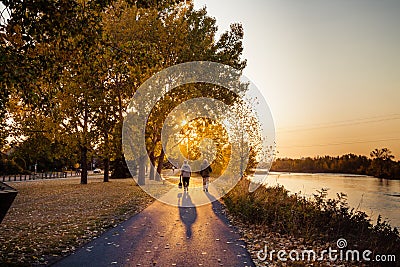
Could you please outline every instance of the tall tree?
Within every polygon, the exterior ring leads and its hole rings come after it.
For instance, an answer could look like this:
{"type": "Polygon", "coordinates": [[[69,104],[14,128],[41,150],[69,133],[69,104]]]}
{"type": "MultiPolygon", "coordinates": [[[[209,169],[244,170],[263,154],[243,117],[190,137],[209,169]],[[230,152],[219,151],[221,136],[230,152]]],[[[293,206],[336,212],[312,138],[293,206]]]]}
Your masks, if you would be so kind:
{"type": "MultiPolygon", "coordinates": [[[[189,3],[185,8],[179,9],[174,13],[170,13],[164,19],[166,29],[161,28],[165,34],[160,33],[161,36],[165,36],[158,44],[158,49],[162,52],[163,62],[163,67],[167,67],[188,61],[214,61],[226,64],[236,68],[242,70],[246,64],[240,57],[242,52],[242,45],[243,31],[240,25],[236,24],[232,25],[230,30],[223,34],[219,40],[215,39],[217,28],[215,24],[215,19],[208,16],[205,8],[198,10],[194,10],[193,6],[189,3]]],[[[165,152],[161,146],[161,129],[167,114],[175,107],[181,103],[191,98],[200,97],[208,97],[218,99],[228,104],[233,104],[238,97],[227,89],[216,86],[205,84],[181,86],[167,95],[153,108],[152,112],[147,123],[154,126],[146,128],[146,137],[151,139],[150,144],[157,144],[148,148],[149,154],[153,154],[154,148],[159,148],[157,171],[160,176],[163,164],[165,152]]]]}
{"type": "MultiPolygon", "coordinates": [[[[1,72],[7,75],[6,81],[2,83],[13,96],[19,106],[32,110],[32,114],[37,113],[47,121],[42,130],[46,132],[49,138],[74,140],[80,147],[82,169],[81,183],[87,183],[87,154],[97,146],[107,166],[110,159],[123,159],[121,140],[122,125],[128,102],[138,88],[145,80],[158,71],[179,63],[196,60],[209,60],[224,63],[243,70],[246,62],[241,59],[243,30],[239,24],[232,25],[231,30],[223,34],[218,41],[215,36],[217,29],[214,19],[208,16],[205,9],[194,10],[191,1],[103,1],[53,0],[47,1],[21,0],[11,1],[2,1],[11,12],[11,17],[7,24],[2,25],[4,32],[2,43],[2,58],[12,63],[1,72]]],[[[231,104],[237,97],[224,89],[207,85],[181,87],[154,108],[154,115],[148,123],[153,128],[145,135],[152,145],[147,148],[154,161],[158,159],[157,172],[161,172],[165,154],[160,143],[160,132],[164,115],[175,106],[190,97],[201,96],[213,97],[231,104]]],[[[28,123],[24,125],[20,124],[29,131],[36,129],[40,124],[28,123]]],[[[144,168],[140,167],[139,172],[142,176],[144,168]]],[[[109,180],[105,172],[104,181],[109,180]]]]}
{"type": "Polygon", "coordinates": [[[394,158],[391,151],[387,148],[384,148],[380,149],[374,149],[370,154],[373,160],[372,163],[372,169],[376,171],[374,175],[377,177],[388,177],[390,174],[390,169],[392,161],[394,158]]]}
{"type": "Polygon", "coordinates": [[[81,120],[77,120],[70,114],[60,113],[66,109],[64,104],[59,101],[67,99],[64,94],[66,89],[72,90],[78,88],[81,81],[83,85],[88,85],[90,81],[84,81],[84,75],[92,74],[89,69],[84,67],[84,61],[85,53],[91,53],[98,43],[101,36],[101,13],[112,1],[93,0],[89,1],[61,0],[40,1],[28,0],[21,0],[11,1],[5,0],[1,2],[10,10],[10,19],[2,27],[3,31],[2,46],[6,48],[10,69],[4,71],[9,77],[6,83],[7,88],[14,89],[15,94],[33,109],[37,109],[63,126],[68,126],[72,123],[81,124],[80,132],[84,133],[80,137],[83,170],[81,179],[81,183],[87,183],[86,162],[86,157],[89,141],[86,133],[89,128],[88,122],[90,118],[91,111],[89,106],[92,98],[90,94],[86,92],[80,95],[72,94],[68,97],[77,97],[76,102],[71,100],[70,104],[79,103],[82,116],[81,120]],[[75,81],[73,87],[66,83],[66,77],[75,81]],[[43,90],[45,85],[47,90],[43,90]]]}

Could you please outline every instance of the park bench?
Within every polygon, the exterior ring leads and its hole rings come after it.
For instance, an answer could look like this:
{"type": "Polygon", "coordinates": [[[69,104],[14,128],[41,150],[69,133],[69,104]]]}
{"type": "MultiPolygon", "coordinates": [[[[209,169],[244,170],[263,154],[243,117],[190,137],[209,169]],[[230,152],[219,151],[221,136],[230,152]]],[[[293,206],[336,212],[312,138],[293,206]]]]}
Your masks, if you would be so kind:
{"type": "Polygon", "coordinates": [[[17,191],[13,188],[2,182],[0,182],[0,224],[14,200],[17,194],[17,191]]]}

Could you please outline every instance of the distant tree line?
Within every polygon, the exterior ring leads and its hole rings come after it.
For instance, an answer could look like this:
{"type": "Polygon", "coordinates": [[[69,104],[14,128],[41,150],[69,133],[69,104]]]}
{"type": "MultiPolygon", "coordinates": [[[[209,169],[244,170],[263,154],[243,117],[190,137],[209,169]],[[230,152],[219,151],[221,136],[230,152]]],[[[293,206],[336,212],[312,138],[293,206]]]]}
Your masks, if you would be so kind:
{"type": "Polygon", "coordinates": [[[279,158],[274,161],[271,169],[272,171],[293,172],[303,172],[338,173],[346,173],[353,174],[368,175],[380,178],[395,179],[400,179],[400,161],[394,161],[394,157],[388,148],[384,148],[380,149],[376,149],[370,153],[370,157],[368,157],[363,155],[347,154],[335,157],[330,156],[316,157],[308,157],[299,159],[283,158],[279,158]]]}

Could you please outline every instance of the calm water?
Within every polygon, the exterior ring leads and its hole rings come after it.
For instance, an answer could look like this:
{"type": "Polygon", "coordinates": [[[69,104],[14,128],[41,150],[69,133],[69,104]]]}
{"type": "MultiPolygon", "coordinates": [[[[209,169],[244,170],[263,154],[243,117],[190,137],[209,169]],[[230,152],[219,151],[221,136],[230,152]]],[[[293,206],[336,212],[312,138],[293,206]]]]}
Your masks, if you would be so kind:
{"type": "Polygon", "coordinates": [[[373,177],[342,174],[332,174],[276,173],[273,172],[268,175],[267,181],[267,186],[282,185],[288,190],[293,193],[299,193],[306,196],[310,196],[318,190],[322,188],[328,189],[328,198],[336,198],[336,193],[342,192],[347,194],[349,205],[365,212],[373,219],[375,225],[378,214],[381,214],[383,218],[390,221],[391,225],[400,228],[400,180],[390,180],[378,179],[373,177]]]}

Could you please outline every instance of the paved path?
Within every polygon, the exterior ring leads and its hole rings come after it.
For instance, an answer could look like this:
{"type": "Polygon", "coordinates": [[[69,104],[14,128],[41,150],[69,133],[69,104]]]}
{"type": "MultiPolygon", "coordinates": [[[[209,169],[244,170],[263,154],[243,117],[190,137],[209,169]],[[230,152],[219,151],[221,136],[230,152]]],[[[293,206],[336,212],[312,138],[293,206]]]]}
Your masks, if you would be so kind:
{"type": "Polygon", "coordinates": [[[255,266],[244,246],[244,242],[239,240],[239,236],[229,224],[222,212],[222,205],[217,200],[207,205],[197,206],[194,200],[201,199],[205,196],[212,200],[214,199],[211,193],[205,193],[200,190],[190,190],[187,194],[181,190],[178,195],[179,207],[167,205],[161,202],[157,201],[141,212],[115,228],[111,229],[100,237],[89,243],[71,255],[58,262],[53,266],[189,266],[205,266],[209,267],[218,266],[255,266]],[[196,207],[190,207],[193,203],[196,207]]]}

